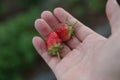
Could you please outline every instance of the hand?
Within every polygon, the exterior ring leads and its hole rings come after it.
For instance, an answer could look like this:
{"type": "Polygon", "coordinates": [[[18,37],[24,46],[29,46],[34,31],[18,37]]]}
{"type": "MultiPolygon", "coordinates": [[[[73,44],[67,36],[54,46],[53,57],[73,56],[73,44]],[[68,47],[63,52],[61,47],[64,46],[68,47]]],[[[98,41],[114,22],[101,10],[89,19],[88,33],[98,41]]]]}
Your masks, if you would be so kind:
{"type": "Polygon", "coordinates": [[[106,38],[98,34],[80,22],[76,20],[76,19],[63,9],[61,8],[57,8],[54,10],[54,14],[49,11],[44,11],[41,15],[41,19],[37,19],[35,22],[35,26],[36,30],[46,38],[49,33],[55,29],[56,25],[60,22],[65,22],[66,18],[69,18],[70,22],[73,23],[76,21],[78,22],[74,28],[75,32],[75,34],[72,38],[72,39],[67,42],[63,44],[64,47],[60,54],[61,54],[62,58],[62,60],[60,61],[58,61],[57,57],[55,57],[48,55],[48,51],[47,53],[45,42],[42,39],[38,37],[34,37],[33,40],[34,47],[35,47],[38,52],[43,58],[52,70],[56,76],[57,80],[116,80],[114,76],[119,72],[118,70],[120,70],[120,35],[120,8],[116,2],[115,0],[108,0],[106,12],[111,26],[112,35],[108,38],[106,38]]]}

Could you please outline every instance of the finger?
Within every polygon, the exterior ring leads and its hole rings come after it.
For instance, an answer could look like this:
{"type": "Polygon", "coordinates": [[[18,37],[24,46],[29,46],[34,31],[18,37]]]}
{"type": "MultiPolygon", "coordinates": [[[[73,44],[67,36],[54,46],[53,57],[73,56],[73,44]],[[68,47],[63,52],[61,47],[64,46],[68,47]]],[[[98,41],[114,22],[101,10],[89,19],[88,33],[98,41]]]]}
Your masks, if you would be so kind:
{"type": "Polygon", "coordinates": [[[61,22],[65,22],[67,17],[72,24],[76,22],[77,21],[76,27],[75,25],[74,27],[75,33],[78,39],[82,41],[89,35],[92,34],[98,34],[96,33],[89,28],[87,27],[77,20],[71,15],[63,9],[61,8],[57,8],[54,10],[54,14],[61,22]]]}
{"type": "Polygon", "coordinates": [[[48,24],[42,19],[37,19],[35,22],[35,27],[38,32],[43,36],[44,36],[45,39],[52,30],[48,24]]]}
{"type": "Polygon", "coordinates": [[[59,62],[57,58],[58,57],[55,57],[48,55],[45,43],[44,42],[41,38],[37,37],[34,37],[32,41],[34,46],[37,51],[45,61],[54,72],[54,69],[59,62]]]}
{"type": "Polygon", "coordinates": [[[120,22],[120,7],[116,1],[117,0],[108,0],[106,8],[107,17],[108,17],[111,27],[112,33],[117,32],[115,31],[119,30],[120,22]]]}
{"type": "Polygon", "coordinates": [[[50,26],[54,31],[55,29],[59,23],[59,22],[55,17],[50,11],[45,11],[41,14],[41,18],[45,20],[50,26]]]}
{"type": "Polygon", "coordinates": [[[62,44],[63,48],[60,52],[61,53],[61,57],[64,58],[71,50],[69,47],[64,44],[62,44]]]}
{"type": "MultiPolygon", "coordinates": [[[[49,11],[44,11],[41,16],[50,26],[54,31],[56,29],[58,24],[59,24],[59,22],[53,14],[49,11]]],[[[71,49],[75,49],[73,48],[77,47],[77,45],[81,42],[75,37],[72,38],[72,39],[67,42],[67,44],[71,49]]]]}
{"type": "Polygon", "coordinates": [[[68,46],[72,49],[74,49],[80,44],[82,43],[78,40],[78,37],[77,39],[75,35],[73,36],[72,37],[69,41],[66,42],[68,46]]]}

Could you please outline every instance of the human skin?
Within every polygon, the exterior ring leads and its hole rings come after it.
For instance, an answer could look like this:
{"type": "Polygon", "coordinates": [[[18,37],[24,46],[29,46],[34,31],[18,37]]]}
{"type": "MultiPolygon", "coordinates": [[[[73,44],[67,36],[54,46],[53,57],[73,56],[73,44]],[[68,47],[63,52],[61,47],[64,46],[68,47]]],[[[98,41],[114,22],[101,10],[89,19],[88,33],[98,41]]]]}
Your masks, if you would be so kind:
{"type": "Polygon", "coordinates": [[[71,23],[78,22],[74,28],[75,32],[75,35],[70,40],[65,43],[62,44],[64,47],[60,54],[61,54],[62,58],[62,60],[60,61],[56,58],[58,57],[48,55],[45,42],[39,37],[37,37],[37,36],[33,38],[33,44],[35,48],[42,57],[53,71],[57,79],[58,80],[119,80],[120,66],[120,8],[118,4],[117,5],[116,0],[108,0],[106,7],[106,11],[109,22],[111,26],[111,34],[109,38],[106,38],[98,34],[80,22],[63,9],[61,8],[56,8],[53,12],[47,11],[42,12],[41,17],[41,18],[36,20],[35,23],[35,27],[38,32],[45,38],[46,38],[51,31],[53,31],[58,23],[64,23],[67,17],[71,23]]]}

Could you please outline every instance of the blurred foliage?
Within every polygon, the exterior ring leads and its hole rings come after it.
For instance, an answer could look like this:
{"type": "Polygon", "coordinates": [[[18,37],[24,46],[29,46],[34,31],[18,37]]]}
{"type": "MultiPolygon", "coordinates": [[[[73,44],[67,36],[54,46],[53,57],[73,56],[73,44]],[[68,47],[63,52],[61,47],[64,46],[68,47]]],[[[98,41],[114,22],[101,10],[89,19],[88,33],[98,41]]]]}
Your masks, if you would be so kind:
{"type": "MultiPolygon", "coordinates": [[[[44,9],[42,8],[52,10],[53,8],[54,7],[59,6],[64,8],[76,17],[79,18],[80,18],[85,15],[100,15],[98,14],[104,13],[105,6],[106,0],[48,0],[50,1],[46,0],[44,4],[42,4],[43,0],[13,0],[16,7],[17,8],[22,9],[31,8],[30,10],[26,10],[25,13],[22,13],[10,18],[6,21],[2,23],[0,23],[0,80],[23,80],[21,76],[21,72],[22,73],[28,69],[35,61],[36,55],[37,55],[36,52],[33,47],[32,43],[32,39],[35,34],[36,36],[36,32],[33,26],[34,26],[34,20],[39,17],[40,11],[44,9]],[[39,4],[40,8],[34,7],[32,7],[37,5],[39,4]]],[[[1,0],[0,3],[0,16],[7,13],[9,9],[8,5],[5,2],[5,0],[1,0]]],[[[85,16],[87,17],[89,16],[85,16]]]]}
{"type": "Polygon", "coordinates": [[[95,14],[101,14],[99,13],[104,12],[106,0],[85,0],[88,6],[88,10],[89,8],[91,11],[92,12],[95,14]]]}
{"type": "Polygon", "coordinates": [[[7,12],[7,5],[5,5],[5,2],[1,1],[0,2],[0,15],[2,15],[7,12]]]}
{"type": "Polygon", "coordinates": [[[44,1],[42,0],[15,0],[18,7],[22,8],[26,8],[32,6],[33,6],[39,3],[40,4],[44,1]]]}
{"type": "Polygon", "coordinates": [[[57,6],[61,6],[72,14],[77,18],[80,19],[84,19],[87,15],[87,18],[89,16],[93,16],[102,14],[103,15],[105,11],[105,5],[107,0],[60,0],[57,5],[57,6]],[[84,17],[84,18],[80,18],[83,17],[84,17]]]}
{"type": "Polygon", "coordinates": [[[0,16],[5,14],[9,12],[10,11],[12,10],[9,9],[14,9],[12,11],[13,11],[16,10],[14,11],[18,10],[30,8],[32,6],[37,5],[41,5],[43,1],[44,0],[0,0],[0,16]]]}
{"type": "Polygon", "coordinates": [[[101,24],[104,23],[106,19],[105,12],[105,8],[107,0],[55,0],[57,3],[55,7],[61,7],[63,8],[71,14],[77,19],[81,21],[83,23],[87,25],[85,26],[91,26],[89,27],[93,29],[96,27],[93,27],[101,24]]]}
{"type": "Polygon", "coordinates": [[[40,12],[38,11],[41,11],[37,8],[32,8],[31,11],[28,12],[20,15],[18,15],[12,19],[10,19],[7,21],[1,24],[0,25],[0,80],[19,80],[21,79],[16,79],[18,77],[19,78],[20,76],[16,74],[22,73],[21,72],[25,70],[27,70],[25,69],[29,67],[29,65],[30,65],[34,62],[35,58],[35,51],[32,44],[32,39],[35,34],[35,31],[33,25],[34,27],[34,20],[38,17],[40,12]],[[12,78],[16,78],[14,79],[12,78]]]}

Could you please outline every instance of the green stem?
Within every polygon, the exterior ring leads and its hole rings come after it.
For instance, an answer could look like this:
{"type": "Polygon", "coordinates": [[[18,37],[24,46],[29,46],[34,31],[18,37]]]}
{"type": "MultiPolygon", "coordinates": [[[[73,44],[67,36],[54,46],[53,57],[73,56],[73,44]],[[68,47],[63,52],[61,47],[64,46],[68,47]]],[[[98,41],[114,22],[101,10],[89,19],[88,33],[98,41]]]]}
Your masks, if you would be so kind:
{"type": "Polygon", "coordinates": [[[72,26],[73,27],[77,24],[77,20],[72,26]]]}
{"type": "Polygon", "coordinates": [[[61,60],[60,54],[61,53],[57,52],[57,56],[59,61],[61,60]]]}

